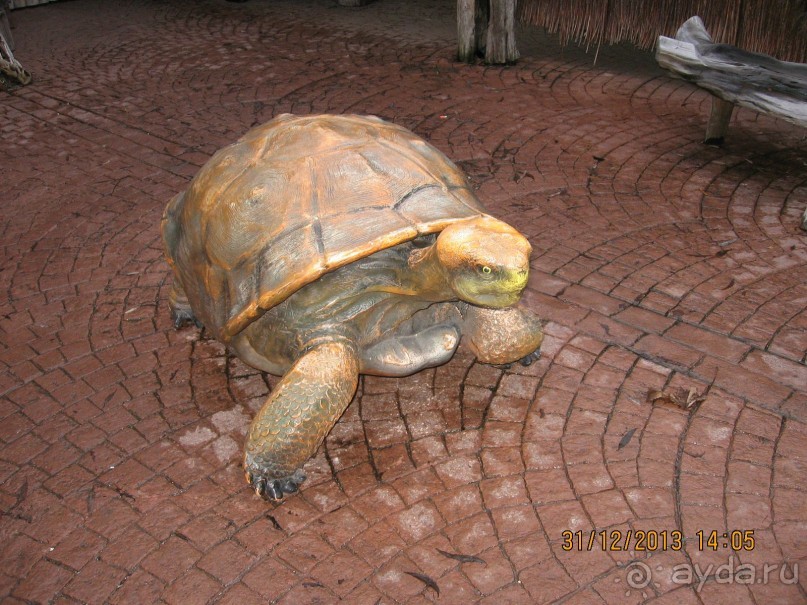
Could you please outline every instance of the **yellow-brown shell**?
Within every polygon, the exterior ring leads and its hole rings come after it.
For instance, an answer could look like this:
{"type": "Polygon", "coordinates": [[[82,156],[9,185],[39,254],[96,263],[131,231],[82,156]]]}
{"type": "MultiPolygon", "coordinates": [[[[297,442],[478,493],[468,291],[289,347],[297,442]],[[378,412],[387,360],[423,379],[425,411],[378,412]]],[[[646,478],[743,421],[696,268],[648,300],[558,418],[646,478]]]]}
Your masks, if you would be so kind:
{"type": "Polygon", "coordinates": [[[173,198],[163,216],[163,236],[167,254],[198,318],[225,342],[265,312],[323,274],[382,249],[443,229],[446,225],[485,213],[459,169],[436,149],[403,128],[374,117],[352,116],[321,116],[299,117],[286,114],[251,130],[237,142],[218,151],[195,176],[186,192],[173,198]]]}

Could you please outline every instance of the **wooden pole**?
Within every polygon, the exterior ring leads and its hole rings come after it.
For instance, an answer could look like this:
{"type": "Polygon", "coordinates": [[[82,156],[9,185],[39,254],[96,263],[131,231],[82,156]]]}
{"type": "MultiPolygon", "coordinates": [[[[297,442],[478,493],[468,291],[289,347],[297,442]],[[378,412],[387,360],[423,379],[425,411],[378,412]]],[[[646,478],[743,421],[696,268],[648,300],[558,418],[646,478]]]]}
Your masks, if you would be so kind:
{"type": "Polygon", "coordinates": [[[476,51],[477,57],[482,57],[485,55],[486,43],[490,18],[490,0],[476,0],[475,30],[476,32],[476,51]]]}
{"type": "Polygon", "coordinates": [[[485,57],[485,61],[490,64],[501,64],[514,63],[519,57],[516,45],[515,34],[515,10],[516,0],[490,0],[490,17],[487,35],[485,57]]]}
{"type": "Polygon", "coordinates": [[[477,0],[457,0],[458,47],[458,60],[463,62],[470,63],[474,61],[477,47],[476,16],[476,6],[477,0]]]}

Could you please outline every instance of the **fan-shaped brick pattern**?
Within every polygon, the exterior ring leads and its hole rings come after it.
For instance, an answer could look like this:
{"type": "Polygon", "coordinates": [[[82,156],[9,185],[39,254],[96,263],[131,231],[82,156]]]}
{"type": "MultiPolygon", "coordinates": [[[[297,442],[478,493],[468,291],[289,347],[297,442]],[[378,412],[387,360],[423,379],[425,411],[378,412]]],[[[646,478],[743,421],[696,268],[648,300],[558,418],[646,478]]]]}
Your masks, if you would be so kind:
{"type": "Polygon", "coordinates": [[[807,471],[807,240],[797,225],[807,199],[807,144],[802,131],[740,109],[722,150],[699,144],[709,99],[702,91],[664,76],[648,57],[625,48],[601,48],[596,59],[530,29],[519,32],[523,60],[507,68],[454,63],[453,1],[384,0],[359,9],[336,7],[328,0],[107,2],[83,0],[13,12],[18,57],[34,75],[34,84],[0,95],[2,174],[0,299],[0,599],[5,603],[554,603],[805,603],[807,543],[804,475],[807,471]],[[372,113],[412,129],[458,163],[489,210],[529,235],[535,254],[525,303],[547,319],[543,359],[528,368],[479,365],[463,347],[447,365],[403,379],[364,378],[352,404],[306,469],[309,477],[300,493],[275,506],[257,499],[245,484],[239,462],[246,428],[276,381],[244,365],[198,329],[172,330],[167,305],[170,280],[157,229],[163,207],[213,153],[251,128],[283,112],[372,113]],[[700,532],[754,531],[754,549],[700,548],[700,532]],[[714,570],[727,563],[774,569],[760,582],[718,582],[714,570]],[[637,530],[683,535],[681,548],[636,549],[637,530]],[[690,409],[646,399],[649,392],[678,389],[707,397],[690,409]],[[628,550],[603,549],[595,532],[634,532],[628,550]],[[697,564],[707,580],[682,581],[672,570],[697,564]],[[647,585],[628,584],[639,563],[653,574],[647,585]],[[571,550],[564,549],[563,531],[581,532],[571,550]]]}

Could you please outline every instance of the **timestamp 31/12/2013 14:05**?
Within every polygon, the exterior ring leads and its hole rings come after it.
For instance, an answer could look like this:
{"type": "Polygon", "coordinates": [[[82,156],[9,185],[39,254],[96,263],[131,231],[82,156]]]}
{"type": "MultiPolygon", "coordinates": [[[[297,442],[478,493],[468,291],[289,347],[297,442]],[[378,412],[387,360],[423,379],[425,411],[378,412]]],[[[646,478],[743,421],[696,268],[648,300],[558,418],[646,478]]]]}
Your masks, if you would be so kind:
{"type": "Polygon", "coordinates": [[[723,549],[737,551],[752,551],[755,546],[754,530],[735,530],[723,532],[716,530],[698,530],[693,537],[685,537],[680,530],[625,530],[593,530],[587,531],[564,530],[561,534],[562,540],[561,548],[565,551],[590,551],[596,548],[606,551],[651,551],[666,550],[679,551],[683,549],[685,543],[696,544],[699,551],[709,550],[716,551],[723,549]]]}

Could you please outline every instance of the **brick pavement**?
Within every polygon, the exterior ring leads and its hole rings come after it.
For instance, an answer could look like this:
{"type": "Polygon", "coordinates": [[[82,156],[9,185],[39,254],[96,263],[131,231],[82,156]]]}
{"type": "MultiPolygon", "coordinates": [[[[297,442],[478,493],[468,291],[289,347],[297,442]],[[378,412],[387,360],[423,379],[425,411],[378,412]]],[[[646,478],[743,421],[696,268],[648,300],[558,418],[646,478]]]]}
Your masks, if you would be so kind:
{"type": "Polygon", "coordinates": [[[704,93],[662,74],[648,57],[623,48],[601,49],[596,67],[591,57],[533,32],[521,32],[522,61],[511,69],[454,64],[452,0],[383,0],[363,9],[339,9],[328,0],[103,2],[80,0],[15,12],[17,56],[35,76],[35,84],[0,96],[3,298],[0,302],[0,532],[0,593],[3,603],[474,603],[806,603],[807,573],[790,583],[793,565],[807,566],[807,368],[807,238],[796,228],[807,197],[806,132],[740,109],[723,150],[699,144],[709,100],[704,93]],[[238,466],[245,428],[275,381],[243,365],[194,329],[172,330],[166,303],[169,283],[157,229],[162,208],[215,150],[280,112],[369,112],[407,126],[439,147],[466,170],[490,210],[531,237],[535,257],[526,302],[548,320],[544,359],[530,368],[506,370],[478,364],[463,350],[448,365],[404,379],[368,378],[314,460],[302,493],[274,506],[249,492],[238,466]],[[726,564],[729,550],[697,547],[697,530],[754,530],[755,549],[736,553],[734,564],[789,566],[766,583],[674,582],[672,566],[726,564]],[[607,551],[587,544],[590,529],[683,531],[683,550],[607,551]],[[706,400],[689,413],[669,403],[647,404],[647,391],[678,387],[706,392],[706,400]],[[648,566],[654,581],[642,588],[627,584],[637,560],[648,566]],[[563,550],[562,530],[584,531],[582,549],[563,550]]]}

